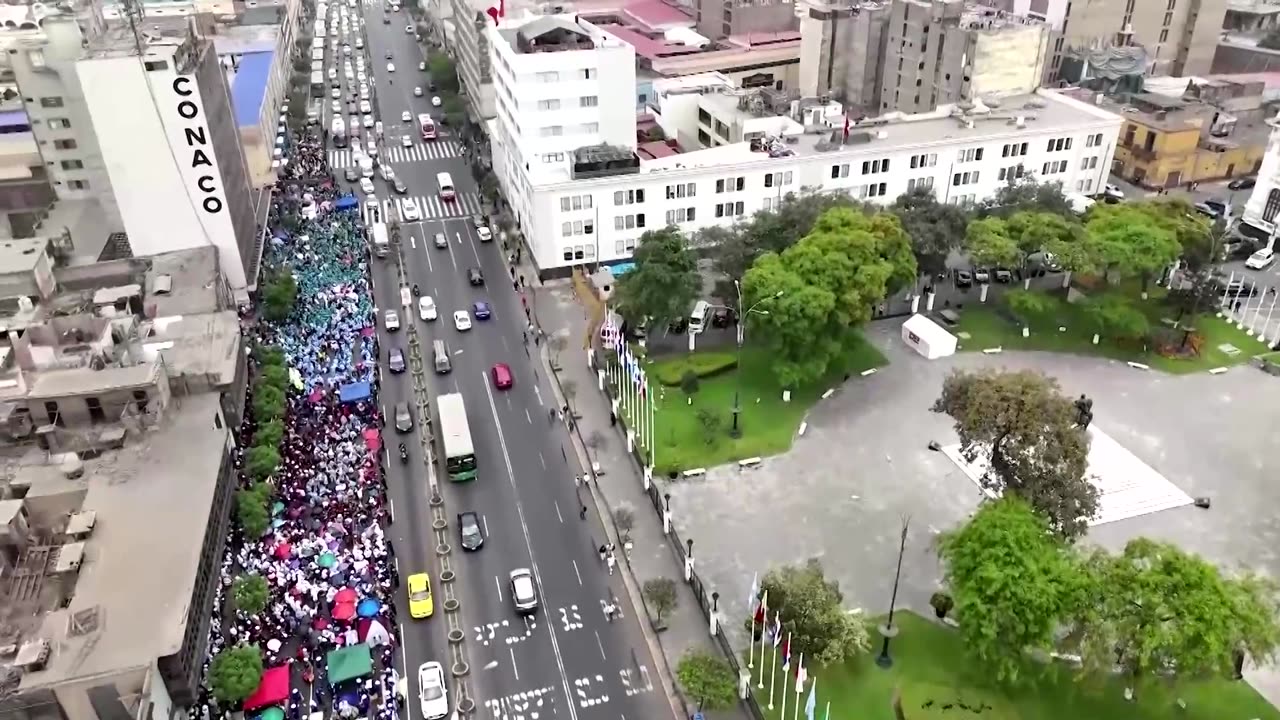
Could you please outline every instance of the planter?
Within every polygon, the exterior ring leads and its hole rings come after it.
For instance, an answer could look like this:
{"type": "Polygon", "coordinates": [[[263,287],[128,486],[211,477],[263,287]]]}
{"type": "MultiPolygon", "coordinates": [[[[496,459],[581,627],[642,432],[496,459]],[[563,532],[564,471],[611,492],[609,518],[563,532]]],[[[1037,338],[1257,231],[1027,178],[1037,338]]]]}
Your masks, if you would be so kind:
{"type": "Polygon", "coordinates": [[[947,615],[954,605],[953,599],[947,594],[943,592],[935,592],[930,599],[930,604],[933,608],[936,616],[939,620],[945,620],[947,615]]]}

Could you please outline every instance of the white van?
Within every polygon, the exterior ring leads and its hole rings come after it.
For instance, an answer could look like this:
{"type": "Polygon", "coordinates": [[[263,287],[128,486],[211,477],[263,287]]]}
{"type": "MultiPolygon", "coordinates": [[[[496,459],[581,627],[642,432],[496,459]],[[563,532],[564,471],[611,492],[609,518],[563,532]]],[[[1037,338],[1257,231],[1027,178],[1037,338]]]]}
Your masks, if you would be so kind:
{"type": "Polygon", "coordinates": [[[710,303],[704,300],[699,300],[695,304],[689,315],[688,322],[688,333],[693,334],[702,332],[705,327],[706,318],[710,310],[710,303]]]}
{"type": "Polygon", "coordinates": [[[437,173],[437,181],[439,189],[439,195],[442,200],[451,201],[455,199],[456,195],[456,190],[450,174],[446,172],[437,173]]]}

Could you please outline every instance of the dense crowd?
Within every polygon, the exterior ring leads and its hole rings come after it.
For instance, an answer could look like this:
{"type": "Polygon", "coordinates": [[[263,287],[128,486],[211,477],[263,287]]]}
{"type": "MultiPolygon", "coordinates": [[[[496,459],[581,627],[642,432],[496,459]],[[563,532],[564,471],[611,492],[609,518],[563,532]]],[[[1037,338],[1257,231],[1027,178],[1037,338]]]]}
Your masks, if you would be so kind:
{"type": "MultiPolygon", "coordinates": [[[[245,708],[246,713],[298,719],[322,712],[325,716],[395,718],[402,703],[393,661],[396,643],[394,550],[382,527],[388,520],[381,464],[381,421],[376,395],[378,350],[366,244],[357,209],[335,189],[320,137],[313,132],[297,139],[275,194],[270,215],[271,239],[264,256],[264,273],[290,272],[298,284],[298,302],[289,320],[277,326],[260,320],[248,330],[251,342],[280,346],[297,380],[288,402],[280,469],[274,478],[271,527],[262,538],[232,542],[223,565],[217,615],[213,618],[210,655],[237,644],[252,643],[262,650],[264,668],[289,667],[288,696],[245,708]],[[263,577],[271,590],[266,611],[251,617],[228,608],[224,598],[236,577],[249,573],[263,577]],[[367,646],[373,662],[356,677],[333,678],[325,662],[331,651],[358,646],[367,646]],[[339,389],[362,386],[366,389],[340,399],[339,389]]],[[[222,718],[242,708],[220,706],[205,686],[196,713],[201,718],[222,718]]],[[[250,418],[241,429],[240,448],[248,447],[254,427],[250,418]]]]}

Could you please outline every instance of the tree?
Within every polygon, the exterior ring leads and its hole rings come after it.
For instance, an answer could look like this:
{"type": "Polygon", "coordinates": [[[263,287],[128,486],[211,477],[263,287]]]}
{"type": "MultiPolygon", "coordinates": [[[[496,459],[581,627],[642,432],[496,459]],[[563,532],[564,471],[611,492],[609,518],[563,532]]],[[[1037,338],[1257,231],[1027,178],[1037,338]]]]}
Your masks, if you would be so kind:
{"type": "Polygon", "coordinates": [[[428,70],[432,79],[442,91],[448,94],[456,94],[459,89],[459,83],[455,65],[449,57],[441,52],[430,55],[427,61],[428,70]]]}
{"type": "Polygon", "coordinates": [[[709,408],[703,407],[696,410],[695,414],[703,433],[703,438],[706,445],[711,446],[715,444],[719,436],[723,423],[721,416],[709,408]]]}
{"type": "Polygon", "coordinates": [[[965,209],[958,205],[939,202],[932,188],[918,187],[899,196],[891,207],[891,211],[897,216],[910,239],[920,273],[931,276],[946,272],[946,261],[950,253],[960,247],[966,235],[966,228],[970,218],[965,209]]]}
{"type": "Polygon", "coordinates": [[[1009,310],[1022,324],[1024,328],[1029,327],[1031,319],[1049,312],[1053,307],[1053,302],[1042,292],[1019,289],[1009,290],[1004,297],[1004,302],[1009,310]]]}
{"type": "MultiPolygon", "coordinates": [[[[820,665],[837,664],[870,648],[869,639],[863,622],[846,612],[843,606],[843,596],[836,582],[826,580],[820,561],[812,559],[801,565],[791,565],[770,571],[762,581],[762,590],[768,593],[770,607],[779,608],[782,625],[788,629],[793,653],[802,653],[813,662],[820,665]]],[[[751,622],[747,618],[744,627],[751,622]]]]}
{"type": "Polygon", "coordinates": [[[1086,225],[1087,240],[1100,267],[1106,271],[1140,279],[1144,293],[1152,276],[1170,266],[1179,257],[1182,249],[1175,231],[1152,215],[1152,211],[1139,203],[1125,204],[1095,206],[1086,225]]]}
{"type": "Polygon", "coordinates": [[[737,679],[727,661],[723,658],[704,651],[690,650],[678,663],[676,675],[681,688],[687,696],[697,701],[698,711],[730,708],[737,700],[737,679]]]}
{"type": "Polygon", "coordinates": [[[292,275],[284,271],[271,280],[264,289],[263,296],[263,315],[269,322],[281,323],[288,319],[296,304],[298,290],[296,282],[292,275]]]}
{"type": "Polygon", "coordinates": [[[944,382],[942,393],[931,409],[953,418],[962,456],[982,471],[980,482],[984,489],[998,495],[1015,494],[1046,516],[1050,527],[1065,538],[1074,539],[1086,532],[1088,520],[1098,513],[1098,492],[1086,476],[1089,441],[1086,432],[1077,425],[1078,412],[1070,401],[1060,394],[1056,381],[1037,372],[984,370],[975,372],[954,372],[944,382]]]}
{"type": "Polygon", "coordinates": [[[1081,246],[1085,245],[1083,226],[1075,217],[1040,211],[1019,211],[1009,216],[1005,223],[1006,233],[1012,239],[1019,249],[1018,266],[1025,270],[1029,256],[1052,247],[1059,248],[1070,246],[1081,246]]]}
{"type": "Polygon", "coordinates": [[[678,602],[678,597],[675,583],[671,578],[660,577],[649,579],[643,583],[643,592],[645,599],[655,615],[654,619],[655,623],[661,624],[667,613],[674,609],[678,602]]]}
{"type": "Polygon", "coordinates": [[[743,320],[749,324],[749,335],[766,348],[771,356],[775,373],[783,386],[792,387],[821,378],[847,347],[856,329],[871,319],[873,307],[895,290],[915,281],[917,267],[908,238],[896,216],[886,212],[868,214],[847,208],[833,208],[820,217],[810,233],[783,253],[768,253],[758,258],[742,280],[743,303],[749,307],[762,302],[767,314],[751,313],[743,320]]]}
{"type": "Polygon", "coordinates": [[[1108,337],[1125,340],[1133,340],[1145,337],[1151,328],[1147,316],[1124,297],[1113,294],[1104,294],[1086,305],[1085,311],[1096,324],[1099,334],[1108,337]]]}
{"type": "Polygon", "coordinates": [[[268,528],[270,523],[270,517],[267,505],[269,498],[269,491],[263,491],[264,485],[260,484],[249,488],[240,489],[236,494],[237,508],[237,518],[247,537],[254,540],[262,536],[268,528]]]}
{"type": "Polygon", "coordinates": [[[1082,604],[1081,655],[1086,667],[1104,674],[1118,665],[1135,681],[1153,677],[1230,677],[1234,673],[1235,653],[1242,651],[1260,663],[1273,660],[1280,638],[1275,584],[1254,576],[1225,578],[1217,567],[1170,544],[1142,538],[1130,541],[1119,556],[1096,551],[1085,564],[1091,583],[1090,602],[1082,604]]]}
{"type": "Polygon", "coordinates": [[[686,248],[683,237],[677,229],[670,227],[659,230],[644,232],[634,253],[635,268],[617,279],[614,296],[620,313],[633,327],[647,317],[651,327],[666,327],[672,320],[685,316],[701,288],[701,279],[697,269],[695,256],[686,248]]]}
{"type": "Polygon", "coordinates": [[[271,447],[278,447],[283,440],[284,432],[283,422],[279,419],[274,419],[258,424],[253,435],[253,442],[257,445],[261,445],[271,447]]]}
{"type": "Polygon", "coordinates": [[[614,510],[614,523],[624,542],[630,541],[630,533],[634,529],[635,517],[634,509],[628,504],[622,504],[614,510]]]}
{"type": "Polygon", "coordinates": [[[1066,217],[1076,216],[1072,203],[1067,199],[1060,182],[1039,182],[1029,175],[1021,179],[1011,178],[995,194],[981,205],[979,213],[984,216],[1006,217],[1020,211],[1046,212],[1066,217]]]}
{"type": "Polygon", "coordinates": [[[286,367],[286,360],[284,352],[279,346],[273,345],[258,345],[254,350],[254,356],[263,368],[274,366],[283,368],[286,367]]]}
{"type": "Polygon", "coordinates": [[[265,365],[261,369],[258,375],[257,380],[259,386],[265,385],[269,385],[283,392],[287,390],[289,383],[289,376],[288,369],[281,365],[265,365]]]}
{"type": "Polygon", "coordinates": [[[261,482],[274,475],[279,467],[281,460],[279,453],[274,446],[266,445],[256,445],[247,450],[245,464],[245,473],[256,482],[261,482]]]}
{"type": "MultiPolygon", "coordinates": [[[[803,190],[798,193],[788,193],[780,197],[773,209],[760,211],[754,214],[749,221],[742,221],[729,228],[707,228],[698,233],[697,246],[710,248],[712,258],[716,268],[731,280],[742,279],[758,257],[769,252],[781,253],[811,232],[819,217],[833,208],[863,209],[874,212],[875,208],[855,200],[846,193],[825,193],[803,190]]],[[[726,298],[734,293],[720,293],[726,298]]]]}
{"type": "Polygon", "coordinates": [[[1185,199],[1174,197],[1163,197],[1131,203],[1132,208],[1145,213],[1158,225],[1173,233],[1180,249],[1180,258],[1190,270],[1199,270],[1219,261],[1222,250],[1222,240],[1227,231],[1225,223],[1215,223],[1198,211],[1185,199]]]}
{"type": "Polygon", "coordinates": [[[226,649],[215,655],[210,664],[208,678],[210,691],[220,703],[231,705],[238,704],[252,695],[260,684],[263,671],[263,666],[260,649],[255,645],[242,645],[226,649]]]}
{"type": "Polygon", "coordinates": [[[1014,683],[1025,667],[1027,650],[1052,651],[1059,624],[1074,613],[1084,586],[1084,576],[1060,539],[1049,532],[1047,520],[1019,497],[1008,496],[984,504],[964,526],[939,538],[939,556],[944,565],[945,582],[951,593],[965,649],[984,665],[986,670],[999,681],[1014,683]]]}
{"type": "Polygon", "coordinates": [[[285,394],[274,386],[264,385],[257,388],[254,393],[252,406],[256,417],[260,422],[283,418],[285,406],[285,394]]]}
{"type": "Polygon", "coordinates": [[[1000,217],[989,217],[970,222],[966,230],[965,239],[965,249],[976,264],[984,266],[1011,267],[1018,263],[1022,251],[1015,240],[1009,236],[1006,224],[1000,217]]]}
{"type": "Polygon", "coordinates": [[[466,120],[466,107],[464,101],[455,95],[448,95],[443,98],[442,107],[446,124],[452,127],[458,128],[463,126],[466,120]]]}
{"type": "Polygon", "coordinates": [[[258,575],[240,575],[234,582],[232,588],[232,599],[236,610],[248,616],[257,615],[265,609],[269,601],[269,587],[265,579],[258,575]]]}
{"type": "Polygon", "coordinates": [[[563,351],[568,347],[568,338],[564,335],[560,333],[555,333],[547,341],[548,350],[552,353],[552,362],[557,365],[559,364],[560,356],[563,351]]]}
{"type": "Polygon", "coordinates": [[[596,453],[607,444],[606,438],[599,430],[593,429],[588,434],[585,441],[587,447],[596,453]]]}

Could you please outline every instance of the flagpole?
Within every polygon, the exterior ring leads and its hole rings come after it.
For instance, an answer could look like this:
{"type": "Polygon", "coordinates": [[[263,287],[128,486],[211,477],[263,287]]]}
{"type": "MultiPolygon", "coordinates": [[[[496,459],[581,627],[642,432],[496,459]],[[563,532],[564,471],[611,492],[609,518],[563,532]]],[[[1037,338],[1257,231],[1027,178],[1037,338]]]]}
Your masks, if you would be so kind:
{"type": "MultiPolygon", "coordinates": [[[[654,419],[656,413],[655,404],[657,399],[652,394],[653,388],[647,382],[647,375],[646,377],[646,392],[649,396],[650,403],[649,408],[649,416],[648,420],[650,435],[652,438],[655,434],[654,419]]],[[[649,465],[652,470],[656,465],[656,441],[653,441],[649,449],[649,454],[650,460],[649,465]]]]}
{"type": "MultiPolygon", "coordinates": [[[[797,697],[793,713],[793,720],[798,720],[799,711],[801,699],[801,694],[803,693],[804,667],[804,655],[801,653],[797,670],[797,679],[794,688],[795,693],[797,697]]],[[[781,717],[785,718],[785,714],[781,717]]]]}
{"type": "MultiPolygon", "coordinates": [[[[764,664],[763,660],[765,649],[765,643],[766,639],[765,634],[762,633],[760,645],[761,666],[757,689],[763,689],[764,685],[763,681],[764,669],[764,664]]],[[[767,599],[767,589],[762,596],[761,600],[761,604],[763,615],[762,625],[768,627],[768,620],[767,616],[768,612],[767,599]]]]}
{"type": "Polygon", "coordinates": [[[633,378],[639,400],[640,410],[640,416],[638,419],[637,424],[640,430],[639,435],[641,442],[641,448],[647,449],[649,442],[647,431],[647,424],[645,421],[647,414],[647,406],[648,400],[647,395],[644,391],[644,387],[642,373],[637,362],[637,369],[633,378]]]}
{"type": "MultiPolygon", "coordinates": [[[[755,607],[750,607],[751,627],[751,631],[749,645],[749,656],[748,669],[754,669],[754,655],[755,641],[754,643],[756,624],[755,619],[757,611],[755,607]]],[[[762,625],[762,638],[768,633],[764,630],[767,626],[767,616],[762,625]]],[[[752,604],[756,604],[754,598],[752,604]]],[[[753,589],[755,581],[753,579],[753,589]]]]}
{"type": "Polygon", "coordinates": [[[831,705],[830,700],[826,702],[825,716],[824,720],[830,720],[830,709],[831,705]]]}
{"type": "MultiPolygon", "coordinates": [[[[770,667],[771,665],[770,676],[769,710],[774,709],[774,695],[776,684],[776,670],[778,650],[777,646],[774,646],[771,656],[770,667]]],[[[761,677],[763,677],[763,661],[762,659],[761,677]]]]}
{"type": "MultiPolygon", "coordinates": [[[[786,703],[787,697],[787,682],[790,674],[789,669],[785,664],[784,666],[782,696],[782,703],[779,718],[785,718],[786,703]]],[[[784,644],[789,648],[790,642],[790,633],[788,633],[788,637],[784,644]]]]}

